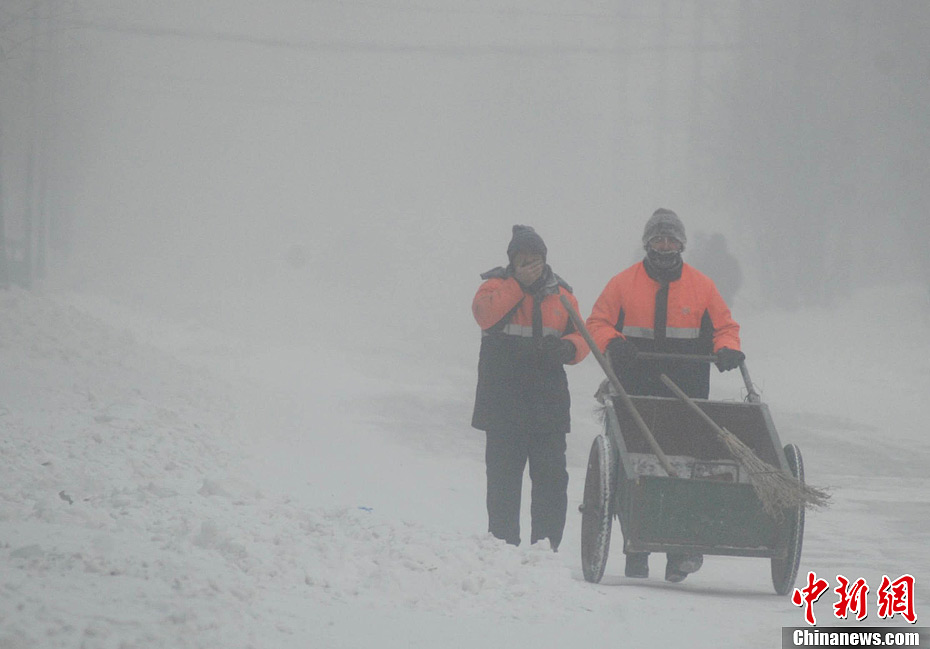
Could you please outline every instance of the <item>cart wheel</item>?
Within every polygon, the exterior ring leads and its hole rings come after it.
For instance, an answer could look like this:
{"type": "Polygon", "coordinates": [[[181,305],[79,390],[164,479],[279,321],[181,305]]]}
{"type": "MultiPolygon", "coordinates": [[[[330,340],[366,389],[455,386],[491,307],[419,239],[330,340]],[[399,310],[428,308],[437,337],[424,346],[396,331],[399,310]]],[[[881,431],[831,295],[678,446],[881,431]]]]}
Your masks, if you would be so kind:
{"type": "Polygon", "coordinates": [[[600,435],[595,438],[590,451],[585,482],[583,503],[581,507],[582,515],[582,533],[581,546],[583,574],[587,582],[598,583],[602,578],[608,558],[614,507],[613,508],[616,460],[612,445],[604,435],[600,435]]]}
{"type": "MultiPolygon", "coordinates": [[[[805,508],[802,503],[796,509],[785,510],[780,532],[779,554],[771,559],[771,571],[774,588],[778,595],[786,595],[793,589],[797,575],[801,554],[805,516],[805,508]]],[[[798,447],[792,443],[783,447],[791,473],[804,485],[804,472],[802,456],[798,447]]]]}

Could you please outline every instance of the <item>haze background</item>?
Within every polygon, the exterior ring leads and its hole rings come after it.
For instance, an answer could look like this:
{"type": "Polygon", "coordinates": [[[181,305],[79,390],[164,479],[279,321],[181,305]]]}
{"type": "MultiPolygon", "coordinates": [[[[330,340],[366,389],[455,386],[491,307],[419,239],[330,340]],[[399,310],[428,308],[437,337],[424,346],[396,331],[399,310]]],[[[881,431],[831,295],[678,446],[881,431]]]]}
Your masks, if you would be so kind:
{"type": "MultiPolygon", "coordinates": [[[[510,2],[166,2],[3,2],[0,8],[0,198],[8,277],[33,289],[5,295],[4,402],[9,443],[4,542],[14,552],[60,534],[62,558],[83,551],[98,519],[58,513],[58,491],[117,494],[91,503],[102,520],[127,508],[143,519],[163,507],[181,520],[164,574],[132,572],[160,556],[146,541],[165,532],[143,522],[127,546],[102,544],[94,560],[136,579],[106,597],[114,581],[66,571],[58,554],[4,558],[22,590],[7,589],[12,643],[86,627],[100,646],[133,636],[141,646],[210,646],[209,624],[225,623],[225,640],[289,646],[276,605],[312,639],[317,626],[339,622],[324,638],[351,646],[398,635],[392,596],[420,588],[354,525],[318,507],[372,505],[386,529],[415,520],[415,541],[454,572],[424,591],[438,601],[439,619],[405,608],[400,620],[426,629],[419,646],[431,646],[449,630],[474,631],[470,616],[453,623],[468,578],[506,579],[516,590],[476,589],[492,641],[519,637],[526,629],[506,612],[542,620],[565,597],[567,616],[534,628],[543,641],[653,634],[647,623],[670,610],[685,623],[669,632],[673,641],[717,646],[733,605],[746,612],[736,634],[748,647],[774,644],[768,630],[800,621],[799,612],[769,595],[765,562],[711,562],[684,598],[655,584],[626,589],[614,560],[605,588],[578,583],[577,519],[570,518],[562,562],[574,572],[570,581],[547,556],[517,554],[462,535],[484,531],[480,434],[468,429],[479,338],[469,307],[481,272],[502,263],[513,223],[533,224],[547,241],[552,266],[573,285],[585,315],[608,278],[637,259],[644,220],[660,205],[679,212],[695,244],[699,233],[722,232],[746,277],[734,304],[750,366],[785,440],[800,443],[813,481],[843,487],[835,510],[812,520],[801,570],[845,571],[853,577],[926,573],[926,445],[928,233],[926,168],[930,146],[930,8],[919,2],[510,2]],[[237,544],[272,557],[278,574],[293,575],[322,560],[306,552],[307,530],[282,532],[275,520],[302,521],[307,512],[359,543],[321,566],[337,592],[283,593],[280,579],[238,572],[237,544]],[[375,558],[401,586],[366,585],[375,610],[354,607],[352,576],[339,571],[375,558]],[[128,626],[90,621],[101,604],[123,603],[128,626]],[[144,468],[163,453],[181,458],[182,476],[144,468]],[[61,442],[55,481],[29,464],[58,448],[61,442]],[[211,498],[220,491],[257,509],[244,518],[211,498]],[[194,375],[149,352],[148,344],[200,369],[194,375]],[[240,480],[295,500],[261,502],[240,480]],[[165,480],[175,496],[123,490],[165,480]],[[162,450],[134,446],[137,428],[152,434],[162,450]],[[194,611],[179,622],[158,617],[175,605],[194,611]],[[196,581],[179,595],[170,580],[184,573],[196,581]],[[85,482],[88,465],[99,471],[104,488],[85,482]],[[543,565],[539,570],[510,570],[508,560],[543,565]],[[19,601],[38,614],[27,619],[11,607],[19,601]],[[94,436],[108,440],[101,464],[94,436]]],[[[600,370],[588,361],[569,371],[575,406],[569,452],[573,506],[596,425],[589,408],[600,370]]],[[[733,397],[739,379],[714,374],[714,394],[733,397]]]]}
{"type": "Polygon", "coordinates": [[[643,222],[660,205],[678,211],[691,234],[722,232],[747,275],[739,306],[826,304],[851,287],[927,276],[928,192],[925,169],[930,149],[930,48],[926,41],[930,9],[916,2],[715,2],[369,2],[181,2],[5,1],[1,17],[2,212],[8,241],[22,241],[31,227],[36,274],[120,295],[139,304],[238,326],[284,326],[310,336],[326,323],[370,329],[400,322],[415,342],[442,332],[442,347],[456,346],[472,328],[466,310],[480,271],[503,262],[512,223],[532,223],[549,243],[552,265],[574,285],[586,310],[609,277],[636,258],[643,222]],[[237,302],[245,289],[272,302],[246,314],[237,302]]]}

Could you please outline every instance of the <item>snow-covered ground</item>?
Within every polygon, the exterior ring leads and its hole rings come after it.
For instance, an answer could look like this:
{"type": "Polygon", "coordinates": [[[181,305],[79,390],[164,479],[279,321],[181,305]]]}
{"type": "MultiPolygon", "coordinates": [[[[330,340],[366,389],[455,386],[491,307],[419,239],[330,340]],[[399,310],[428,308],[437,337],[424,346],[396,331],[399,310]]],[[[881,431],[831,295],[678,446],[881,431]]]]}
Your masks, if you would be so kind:
{"type": "MultiPolygon", "coordinates": [[[[708,557],[702,570],[679,585],[662,581],[663,557],[653,557],[651,580],[624,579],[618,529],[604,581],[594,586],[582,580],[579,555],[580,502],[587,450],[598,429],[591,396],[600,376],[593,359],[571,370],[574,428],[570,440],[570,517],[562,550],[508,546],[485,535],[483,438],[468,427],[474,376],[473,361],[389,352],[378,363],[332,338],[311,346],[273,336],[235,336],[198,324],[155,319],[97,296],[72,292],[31,293],[13,289],[0,293],[0,648],[50,647],[398,647],[603,646],[780,647],[780,628],[803,624],[802,611],[772,591],[767,560],[708,557]]],[[[930,568],[930,443],[926,435],[930,382],[930,323],[921,288],[866,289],[829,311],[745,314],[741,317],[750,370],[770,406],[782,440],[797,443],[804,453],[809,483],[834,488],[833,507],[809,513],[800,573],[866,579],[875,594],[882,575],[915,574],[918,625],[930,603],[924,580],[930,568]]],[[[739,382],[714,373],[716,398],[739,398],[739,382]]],[[[831,623],[833,598],[825,595],[815,608],[820,623],[831,623]]],[[[873,603],[868,622],[878,623],[873,603]]]]}

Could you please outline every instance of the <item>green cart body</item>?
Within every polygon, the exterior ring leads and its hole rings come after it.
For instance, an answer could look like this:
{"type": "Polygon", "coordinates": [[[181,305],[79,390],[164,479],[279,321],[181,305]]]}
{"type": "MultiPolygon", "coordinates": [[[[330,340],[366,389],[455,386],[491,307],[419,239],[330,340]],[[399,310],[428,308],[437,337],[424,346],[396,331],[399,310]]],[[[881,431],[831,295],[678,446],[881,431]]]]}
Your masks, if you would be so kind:
{"type": "MultiPolygon", "coordinates": [[[[675,476],[668,475],[659,463],[649,443],[619,400],[608,394],[601,397],[604,408],[604,434],[596,437],[589,460],[582,511],[582,561],[586,580],[599,582],[606,563],[613,517],[620,518],[624,552],[668,552],[770,558],[772,563],[772,577],[776,592],[783,595],[793,588],[799,563],[804,520],[803,506],[771,515],[765,511],[745,469],[732,458],[712,430],[680,399],[648,396],[630,396],[631,401],[672,466],[675,476]]],[[[750,402],[693,400],[714,422],[739,438],[763,461],[803,482],[803,466],[799,450],[794,445],[782,446],[766,404],[752,390],[750,402]]]]}
{"type": "MultiPolygon", "coordinates": [[[[676,463],[684,477],[637,474],[632,454],[650,455],[652,450],[629,416],[607,399],[607,433],[617,452],[618,468],[614,507],[619,517],[626,551],[689,552],[708,554],[771,557],[778,547],[778,524],[765,511],[750,482],[743,481],[739,465],[729,457],[723,444],[678,399],[655,397],[630,397],[667,457],[692,459],[676,463]],[[704,476],[695,478],[695,469],[704,476]]],[[[777,434],[765,403],[696,402],[720,425],[735,434],[765,462],[789,471],[777,434]]]]}

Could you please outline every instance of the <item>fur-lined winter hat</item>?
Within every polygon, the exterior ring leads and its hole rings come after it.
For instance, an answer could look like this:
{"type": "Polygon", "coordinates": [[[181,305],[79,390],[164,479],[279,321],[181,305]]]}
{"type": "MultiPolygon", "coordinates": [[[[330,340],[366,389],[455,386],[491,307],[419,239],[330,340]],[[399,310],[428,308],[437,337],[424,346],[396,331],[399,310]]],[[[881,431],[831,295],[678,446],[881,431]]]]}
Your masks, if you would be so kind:
{"type": "Polygon", "coordinates": [[[507,249],[508,258],[512,262],[516,253],[521,251],[526,252],[539,253],[545,262],[547,252],[547,248],[543,240],[537,232],[532,227],[523,225],[514,225],[512,237],[507,249]]]}
{"type": "Polygon", "coordinates": [[[683,250],[687,240],[684,226],[677,214],[670,210],[662,208],[660,208],[655,211],[646,224],[643,235],[643,245],[648,248],[648,244],[651,239],[658,236],[669,236],[674,238],[682,244],[683,250]]]}

